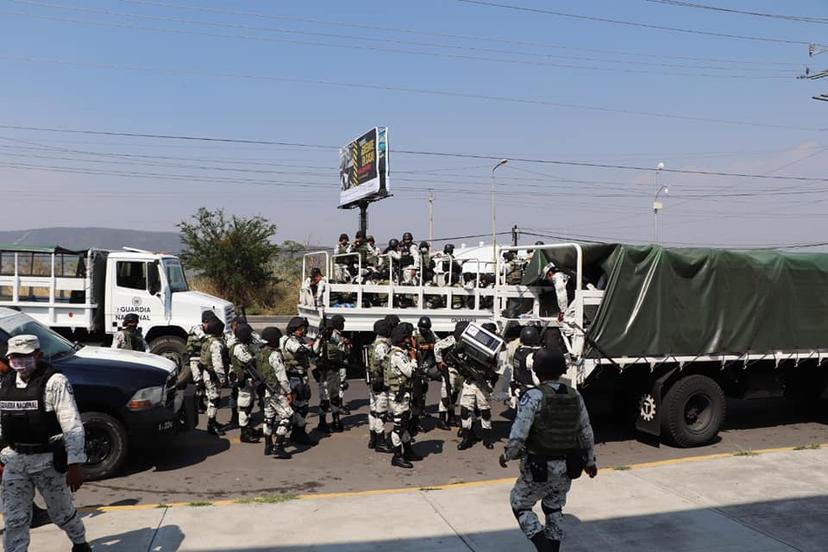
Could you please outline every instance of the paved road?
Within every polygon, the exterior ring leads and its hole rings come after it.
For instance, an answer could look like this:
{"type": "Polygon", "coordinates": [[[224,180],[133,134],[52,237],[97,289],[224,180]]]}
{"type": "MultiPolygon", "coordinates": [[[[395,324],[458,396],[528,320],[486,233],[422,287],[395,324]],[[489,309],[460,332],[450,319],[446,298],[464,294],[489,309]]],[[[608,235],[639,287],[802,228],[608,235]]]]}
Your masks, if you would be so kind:
{"type": "MultiPolygon", "coordinates": [[[[298,452],[291,461],[280,461],[263,456],[263,446],[238,443],[238,431],[229,432],[227,438],[214,438],[199,430],[178,436],[176,440],[152,450],[136,451],[120,477],[88,484],[78,493],[78,503],[83,506],[210,500],[284,492],[305,493],[350,491],[432,485],[499,478],[503,473],[496,460],[510,425],[500,405],[495,405],[494,429],[501,441],[493,451],[486,450],[479,444],[467,451],[456,451],[457,434],[433,428],[417,438],[416,449],[426,458],[412,470],[399,470],[389,466],[390,456],[367,450],[367,403],[364,383],[353,381],[345,399],[354,413],[344,418],[347,432],[323,438],[317,447],[298,452]]],[[[730,401],[728,422],[719,442],[698,449],[678,449],[664,445],[657,447],[637,441],[634,432],[611,419],[595,419],[599,465],[622,466],[658,460],[715,453],[828,443],[828,411],[809,411],[789,402],[773,400],[749,403],[730,401]]],[[[436,405],[438,388],[433,384],[429,404],[436,405]]],[[[229,419],[229,411],[220,410],[220,422],[229,419]]],[[[315,427],[316,419],[312,417],[309,423],[315,427]]],[[[433,420],[427,420],[427,426],[433,427],[433,420]]]]}

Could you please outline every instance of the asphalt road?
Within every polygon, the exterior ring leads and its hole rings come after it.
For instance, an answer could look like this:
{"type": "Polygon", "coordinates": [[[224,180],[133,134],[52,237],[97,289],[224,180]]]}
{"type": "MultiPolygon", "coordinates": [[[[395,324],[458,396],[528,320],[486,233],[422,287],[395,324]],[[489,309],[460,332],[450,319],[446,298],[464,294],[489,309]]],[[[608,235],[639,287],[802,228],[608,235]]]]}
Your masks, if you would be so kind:
{"type": "MultiPolygon", "coordinates": [[[[336,492],[432,485],[509,477],[515,474],[515,466],[502,470],[496,462],[511,424],[501,404],[495,404],[494,429],[500,441],[491,452],[478,443],[468,451],[458,451],[456,431],[444,431],[434,428],[434,420],[426,420],[428,431],[418,436],[415,448],[425,458],[410,471],[390,467],[390,455],[376,453],[367,449],[367,390],[361,381],[351,381],[351,388],[345,395],[353,414],[343,418],[347,431],[323,438],[318,446],[297,452],[291,461],[278,460],[263,456],[263,444],[239,444],[237,430],[229,432],[225,438],[212,437],[203,431],[205,420],[201,420],[200,429],[180,435],[152,449],[135,450],[119,476],[105,481],[88,483],[77,493],[78,506],[117,505],[223,499],[283,492],[296,493],[336,492]]],[[[638,441],[634,432],[611,418],[594,419],[593,424],[596,434],[598,463],[602,466],[620,466],[687,456],[828,443],[828,410],[823,402],[819,410],[780,400],[750,402],[730,401],[726,427],[717,443],[696,449],[678,449],[663,445],[658,447],[638,441]]],[[[439,387],[432,383],[428,408],[435,412],[439,387]]],[[[219,414],[219,421],[229,420],[229,411],[223,408],[219,414]]],[[[315,427],[317,420],[312,413],[308,427],[315,427]]],[[[317,404],[315,389],[312,405],[317,404]]]]}

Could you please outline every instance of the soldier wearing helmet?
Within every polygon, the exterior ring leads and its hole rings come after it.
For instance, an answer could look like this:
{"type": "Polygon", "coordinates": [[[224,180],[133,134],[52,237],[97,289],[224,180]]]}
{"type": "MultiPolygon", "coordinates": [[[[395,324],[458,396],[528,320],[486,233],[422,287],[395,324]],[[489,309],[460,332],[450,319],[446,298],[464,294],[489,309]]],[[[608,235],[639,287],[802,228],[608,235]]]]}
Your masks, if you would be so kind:
{"type": "Polygon", "coordinates": [[[469,321],[460,321],[456,323],[454,333],[436,343],[433,348],[436,362],[442,376],[441,393],[441,398],[438,408],[439,417],[438,428],[448,431],[452,425],[459,425],[455,413],[455,409],[463,383],[463,378],[450,360],[447,354],[457,344],[462,333],[468,325],[469,321]]]}
{"type": "Polygon", "coordinates": [[[513,409],[517,404],[520,398],[529,388],[536,386],[539,382],[536,375],[532,369],[533,354],[541,348],[541,336],[537,327],[529,325],[522,328],[520,334],[518,347],[514,349],[509,358],[509,362],[512,372],[510,384],[510,391],[513,409]]]}
{"type": "Polygon", "coordinates": [[[383,363],[390,349],[390,337],[392,329],[392,323],[387,319],[380,319],[375,322],[373,327],[376,337],[369,347],[368,352],[368,365],[367,376],[369,388],[369,413],[368,417],[370,434],[368,448],[381,452],[393,452],[388,446],[385,431],[385,424],[388,420],[388,389],[384,382],[383,363]]]}
{"type": "Polygon", "coordinates": [[[413,326],[408,323],[401,323],[392,330],[390,339],[392,346],[384,361],[383,371],[385,384],[389,390],[389,410],[393,417],[392,444],[394,448],[394,455],[391,462],[392,466],[403,468],[413,468],[412,461],[417,461],[421,459],[413,449],[409,428],[410,422],[411,379],[417,367],[415,344],[413,340],[413,326]]]}
{"type": "Polygon", "coordinates": [[[320,401],[318,430],[323,433],[340,432],[344,429],[341,420],[341,415],[343,411],[343,386],[348,387],[345,378],[345,363],[349,353],[349,344],[343,333],[346,319],[338,314],[330,318],[320,329],[320,337],[314,342],[313,349],[314,354],[317,358],[315,367],[312,373],[318,384],[320,401]],[[332,425],[328,426],[327,419],[329,413],[332,417],[332,425]]]}
{"type": "Polygon", "coordinates": [[[292,406],[294,411],[293,429],[291,435],[291,439],[295,444],[310,445],[317,444],[308,436],[306,428],[306,419],[309,412],[309,401],[311,397],[311,390],[308,380],[308,374],[313,345],[306,342],[305,336],[308,326],[307,319],[300,317],[292,317],[287,325],[286,334],[280,338],[280,346],[294,401],[292,406]]]}
{"type": "Polygon", "coordinates": [[[312,267],[309,276],[304,280],[301,290],[301,304],[310,306],[321,307],[324,303],[325,291],[327,287],[327,282],[319,267],[312,267]]]}
{"type": "Polygon", "coordinates": [[[408,285],[415,285],[417,282],[417,277],[420,266],[420,256],[418,248],[414,242],[412,234],[406,231],[403,235],[400,247],[400,266],[402,270],[402,283],[408,285]]]}
{"type": "Polygon", "coordinates": [[[233,333],[234,338],[228,349],[231,363],[233,378],[237,392],[236,399],[238,424],[240,428],[240,439],[242,443],[257,443],[261,435],[252,427],[251,418],[253,406],[256,401],[256,389],[259,383],[251,378],[246,371],[245,366],[252,363],[258,372],[257,361],[259,349],[259,339],[254,339],[254,333],[252,327],[245,322],[236,323],[233,333]]]}
{"type": "Polygon", "coordinates": [[[431,329],[433,321],[427,316],[421,316],[416,327],[415,341],[417,350],[417,369],[413,381],[411,407],[411,420],[410,429],[412,436],[416,436],[418,432],[422,430],[421,421],[422,417],[426,415],[426,397],[428,392],[429,380],[428,371],[437,367],[434,358],[434,346],[437,340],[436,336],[431,329]]]}
{"type": "Polygon", "coordinates": [[[383,252],[379,266],[380,280],[398,283],[400,271],[400,259],[401,255],[400,248],[400,244],[398,240],[393,238],[389,240],[388,245],[383,252]]]}
{"type": "Polygon", "coordinates": [[[263,430],[265,442],[264,455],[281,459],[289,459],[293,456],[285,450],[288,433],[290,432],[294,415],[291,405],[292,396],[290,383],[279,346],[283,334],[277,327],[267,327],[262,331],[261,336],[264,342],[259,350],[258,359],[259,371],[267,384],[264,399],[264,421],[263,430]]]}
{"type": "Polygon", "coordinates": [[[208,338],[207,329],[208,321],[218,318],[212,310],[207,310],[202,312],[201,319],[202,323],[193,327],[189,332],[186,344],[186,360],[189,366],[191,376],[193,382],[196,386],[196,394],[199,413],[205,413],[207,408],[205,392],[204,374],[200,368],[200,362],[201,348],[208,338]]]}
{"type": "Polygon", "coordinates": [[[138,314],[130,313],[123,317],[123,326],[113,337],[113,341],[111,347],[114,349],[122,349],[143,352],[150,352],[149,346],[143,336],[141,330],[138,326],[139,322],[138,314]]]}
{"type": "Polygon", "coordinates": [[[335,245],[333,253],[334,257],[333,270],[334,268],[334,281],[339,282],[346,282],[350,280],[351,275],[348,270],[350,258],[341,256],[351,253],[351,247],[348,234],[342,233],[339,237],[337,244],[335,245]]]}
{"type": "Polygon", "coordinates": [[[205,394],[207,401],[207,407],[206,411],[208,417],[207,432],[217,436],[223,436],[225,427],[217,422],[217,414],[219,398],[219,389],[226,384],[228,376],[227,372],[228,368],[227,351],[223,337],[225,324],[217,318],[211,318],[206,324],[206,333],[208,337],[203,343],[200,354],[200,368],[205,386],[205,394]]]}

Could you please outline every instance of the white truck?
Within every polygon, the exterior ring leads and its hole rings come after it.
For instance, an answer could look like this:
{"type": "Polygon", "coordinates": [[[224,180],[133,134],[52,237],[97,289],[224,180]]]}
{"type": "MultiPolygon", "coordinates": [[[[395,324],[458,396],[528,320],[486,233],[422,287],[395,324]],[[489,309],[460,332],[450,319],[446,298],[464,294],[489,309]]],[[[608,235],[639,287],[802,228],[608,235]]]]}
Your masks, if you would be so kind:
{"type": "MultiPolygon", "coordinates": [[[[684,447],[704,445],[715,439],[726,417],[726,397],[745,399],[781,397],[818,401],[828,388],[828,308],[824,287],[828,277],[828,253],[800,254],[774,251],[744,252],[709,249],[667,249],[657,246],[559,244],[536,246],[520,285],[506,285],[500,272],[502,251],[524,252],[526,247],[499,246],[495,283],[492,287],[459,288],[394,284],[327,283],[318,298],[303,289],[298,312],[317,325],[324,315],[342,314],[355,343],[368,343],[373,322],[391,312],[414,325],[420,316],[430,316],[434,332],[450,332],[458,320],[495,321],[506,339],[516,337],[515,329],[528,324],[540,326],[566,351],[569,361],[568,380],[581,389],[591,408],[611,408],[634,421],[638,430],[684,447]],[[544,277],[552,265],[567,275],[568,307],[560,314],[555,290],[544,277]],[[473,298],[461,308],[451,308],[453,294],[473,298]],[[445,296],[440,308],[428,308],[428,296],[445,296]],[[380,300],[364,301],[366,293],[380,300]]],[[[331,275],[334,259],[321,252],[306,255],[306,272],[314,265],[331,275]]],[[[491,265],[491,257],[479,263],[491,265]]]]}
{"type": "Polygon", "coordinates": [[[125,315],[133,312],[140,317],[139,325],[153,352],[171,359],[180,365],[185,350],[188,330],[201,322],[202,311],[211,310],[226,324],[236,315],[233,304],[217,297],[190,290],[180,260],[174,255],[129,248],[118,251],[95,249],[73,251],[58,247],[0,246],[0,306],[19,310],[71,340],[83,343],[109,343],[125,315]]]}

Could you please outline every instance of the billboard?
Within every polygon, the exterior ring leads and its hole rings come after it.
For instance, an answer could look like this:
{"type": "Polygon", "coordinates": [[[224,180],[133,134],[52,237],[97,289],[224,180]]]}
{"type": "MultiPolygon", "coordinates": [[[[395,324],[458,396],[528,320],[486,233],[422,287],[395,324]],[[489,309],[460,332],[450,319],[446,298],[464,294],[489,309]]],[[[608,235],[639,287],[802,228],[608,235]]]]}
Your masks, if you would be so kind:
{"type": "Polygon", "coordinates": [[[388,146],[388,133],[386,127],[375,127],[347,145],[340,149],[340,208],[351,208],[362,202],[380,199],[388,195],[388,175],[389,169],[388,146]]]}

